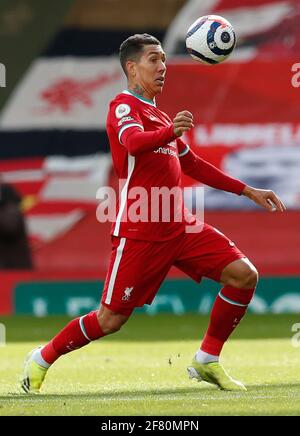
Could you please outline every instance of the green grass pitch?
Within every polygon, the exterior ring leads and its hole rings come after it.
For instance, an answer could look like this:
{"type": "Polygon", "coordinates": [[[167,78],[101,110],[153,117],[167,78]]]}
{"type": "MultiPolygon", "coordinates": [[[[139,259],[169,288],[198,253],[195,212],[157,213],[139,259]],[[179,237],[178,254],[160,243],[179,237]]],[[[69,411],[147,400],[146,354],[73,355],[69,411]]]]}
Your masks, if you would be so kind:
{"type": "Polygon", "coordinates": [[[98,415],[103,416],[126,415],[160,415],[164,416],[189,415],[300,415],[300,348],[292,347],[292,325],[300,321],[300,315],[247,315],[224,349],[222,357],[223,364],[232,375],[246,384],[249,392],[241,393],[222,392],[213,386],[188,379],[186,370],[205,330],[208,318],[203,316],[191,315],[178,316],[162,315],[151,317],[136,313],[120,332],[67,355],[60,359],[49,371],[40,395],[30,396],[19,392],[18,381],[24,357],[31,348],[48,340],[69,320],[64,317],[33,318],[27,317],[0,318],[0,322],[6,326],[8,345],[0,347],[0,415],[98,415]]]}

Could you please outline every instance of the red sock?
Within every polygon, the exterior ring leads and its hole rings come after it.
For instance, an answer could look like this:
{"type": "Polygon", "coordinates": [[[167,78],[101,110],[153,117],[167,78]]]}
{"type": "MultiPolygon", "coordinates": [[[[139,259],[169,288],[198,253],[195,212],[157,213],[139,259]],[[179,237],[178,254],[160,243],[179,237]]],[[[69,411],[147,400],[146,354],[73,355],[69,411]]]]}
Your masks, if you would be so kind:
{"type": "Polygon", "coordinates": [[[80,348],[86,345],[92,341],[98,339],[104,335],[100,327],[97,317],[97,311],[92,311],[86,315],[73,320],[69,323],[46,345],[42,348],[41,353],[42,357],[47,363],[51,364],[61,356],[72,351],[80,348]]]}
{"type": "Polygon", "coordinates": [[[217,297],[211,312],[210,321],[209,325],[201,346],[201,350],[213,355],[219,356],[223,346],[244,315],[255,291],[255,288],[251,289],[240,289],[229,286],[225,286],[220,292],[217,297]]]}

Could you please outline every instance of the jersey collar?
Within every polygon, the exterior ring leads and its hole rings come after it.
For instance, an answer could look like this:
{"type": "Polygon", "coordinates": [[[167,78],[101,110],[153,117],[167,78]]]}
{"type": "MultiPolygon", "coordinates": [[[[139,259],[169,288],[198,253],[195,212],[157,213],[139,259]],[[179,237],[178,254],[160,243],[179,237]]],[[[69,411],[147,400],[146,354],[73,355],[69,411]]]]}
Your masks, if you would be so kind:
{"type": "Polygon", "coordinates": [[[133,92],[128,90],[124,90],[123,93],[129,95],[130,95],[138,99],[143,102],[152,106],[156,107],[156,105],[155,98],[153,101],[149,99],[147,99],[133,92]]]}

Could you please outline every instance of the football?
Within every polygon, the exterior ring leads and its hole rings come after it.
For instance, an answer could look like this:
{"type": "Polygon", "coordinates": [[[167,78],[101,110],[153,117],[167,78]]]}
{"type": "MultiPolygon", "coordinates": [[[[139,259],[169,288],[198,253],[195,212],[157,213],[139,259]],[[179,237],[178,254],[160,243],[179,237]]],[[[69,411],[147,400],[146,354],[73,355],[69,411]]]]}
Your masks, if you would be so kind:
{"type": "Polygon", "coordinates": [[[230,56],[236,44],[236,37],[234,29],[230,22],[221,16],[213,15],[209,15],[198,18],[188,29],[186,37],[186,45],[188,53],[196,60],[204,64],[211,65],[221,63],[230,56]]]}

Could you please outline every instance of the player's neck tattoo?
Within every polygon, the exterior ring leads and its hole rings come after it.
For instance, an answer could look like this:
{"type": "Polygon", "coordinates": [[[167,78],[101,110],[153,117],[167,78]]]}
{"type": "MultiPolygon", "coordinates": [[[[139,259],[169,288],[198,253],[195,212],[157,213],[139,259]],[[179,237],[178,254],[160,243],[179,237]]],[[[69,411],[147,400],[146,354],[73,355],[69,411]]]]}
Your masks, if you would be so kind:
{"type": "Polygon", "coordinates": [[[131,89],[129,88],[132,92],[143,97],[144,97],[144,93],[145,91],[139,84],[135,84],[137,85],[134,85],[131,89]]]}

